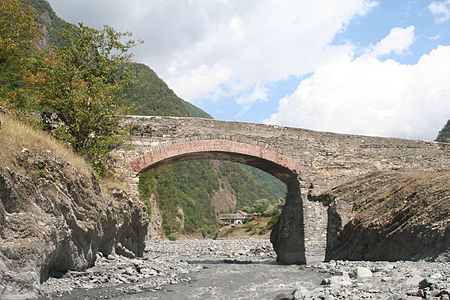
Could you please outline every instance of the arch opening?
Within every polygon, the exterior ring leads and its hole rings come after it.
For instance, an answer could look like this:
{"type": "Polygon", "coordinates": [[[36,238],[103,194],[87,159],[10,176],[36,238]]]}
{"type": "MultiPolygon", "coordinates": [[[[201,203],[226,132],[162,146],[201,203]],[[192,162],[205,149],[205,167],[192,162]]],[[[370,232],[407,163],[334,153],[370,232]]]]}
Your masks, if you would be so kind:
{"type": "Polygon", "coordinates": [[[236,162],[256,168],[269,174],[280,180],[288,186],[292,181],[296,181],[298,176],[294,171],[272,161],[258,157],[239,153],[220,151],[206,151],[202,152],[194,152],[171,156],[148,165],[140,170],[138,175],[151,169],[170,164],[183,161],[202,160],[215,160],[236,162]]]}
{"type": "Polygon", "coordinates": [[[152,152],[143,156],[131,163],[131,169],[140,174],[152,169],[178,162],[205,160],[215,160],[236,162],[259,169],[277,178],[287,185],[286,201],[278,220],[272,230],[270,238],[277,256],[277,262],[288,264],[306,264],[303,213],[299,175],[300,169],[294,161],[266,148],[230,141],[200,141],[190,141],[185,143],[168,145],[164,147],[159,147],[152,152]]]}

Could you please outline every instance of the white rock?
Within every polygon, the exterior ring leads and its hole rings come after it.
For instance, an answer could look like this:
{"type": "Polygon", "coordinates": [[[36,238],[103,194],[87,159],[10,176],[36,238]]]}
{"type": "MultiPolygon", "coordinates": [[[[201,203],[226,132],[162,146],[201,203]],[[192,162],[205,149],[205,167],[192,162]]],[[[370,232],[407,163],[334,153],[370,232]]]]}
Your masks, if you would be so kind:
{"type": "Polygon", "coordinates": [[[440,273],[436,273],[429,276],[431,277],[429,278],[434,279],[440,279],[444,276],[440,273]]]}
{"type": "Polygon", "coordinates": [[[297,287],[295,291],[293,293],[293,299],[296,300],[303,299],[307,299],[307,296],[308,298],[310,294],[309,290],[304,287],[300,286],[301,287],[297,287]]]}
{"type": "Polygon", "coordinates": [[[405,285],[410,286],[418,286],[420,282],[424,279],[422,276],[418,275],[414,275],[405,279],[405,285]]]}
{"type": "Polygon", "coordinates": [[[372,273],[368,268],[362,267],[358,267],[354,270],[353,274],[354,278],[359,279],[369,278],[372,277],[372,273]]]}
{"type": "Polygon", "coordinates": [[[348,274],[346,273],[345,273],[341,276],[333,276],[322,280],[321,286],[322,285],[329,285],[333,287],[346,286],[351,286],[352,284],[352,282],[348,274]]]}

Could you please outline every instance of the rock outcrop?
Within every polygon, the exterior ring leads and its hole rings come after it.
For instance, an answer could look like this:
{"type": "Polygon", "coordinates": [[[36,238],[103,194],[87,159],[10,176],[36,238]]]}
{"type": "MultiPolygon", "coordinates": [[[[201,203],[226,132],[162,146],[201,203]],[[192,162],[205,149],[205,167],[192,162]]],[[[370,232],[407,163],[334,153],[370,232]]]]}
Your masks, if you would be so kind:
{"type": "Polygon", "coordinates": [[[98,251],[106,256],[115,253],[129,257],[142,256],[148,221],[145,211],[139,201],[131,199],[124,191],[107,187],[102,188],[94,175],[88,172],[83,172],[67,161],[49,152],[32,151],[24,149],[11,164],[0,166],[0,299],[26,299],[36,297],[39,293],[40,284],[52,276],[60,276],[68,270],[83,270],[94,265],[98,251]]]}
{"type": "Polygon", "coordinates": [[[389,261],[404,260],[434,260],[449,261],[450,245],[450,170],[428,171],[400,171],[378,172],[372,173],[339,186],[322,196],[324,201],[329,203],[328,216],[327,259],[358,260],[385,260],[389,261]]]}

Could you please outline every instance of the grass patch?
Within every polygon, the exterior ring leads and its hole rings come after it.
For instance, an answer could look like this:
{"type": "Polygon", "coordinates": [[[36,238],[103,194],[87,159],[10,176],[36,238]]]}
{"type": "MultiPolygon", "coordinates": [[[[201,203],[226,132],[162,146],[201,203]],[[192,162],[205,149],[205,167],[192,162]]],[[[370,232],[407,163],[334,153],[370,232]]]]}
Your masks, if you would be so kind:
{"type": "Polygon", "coordinates": [[[73,150],[43,131],[34,128],[8,115],[0,115],[1,128],[0,129],[0,159],[4,165],[13,165],[16,160],[17,153],[19,153],[25,149],[51,153],[60,157],[71,163],[76,169],[85,174],[91,174],[91,170],[82,157],[78,156],[73,150]]]}

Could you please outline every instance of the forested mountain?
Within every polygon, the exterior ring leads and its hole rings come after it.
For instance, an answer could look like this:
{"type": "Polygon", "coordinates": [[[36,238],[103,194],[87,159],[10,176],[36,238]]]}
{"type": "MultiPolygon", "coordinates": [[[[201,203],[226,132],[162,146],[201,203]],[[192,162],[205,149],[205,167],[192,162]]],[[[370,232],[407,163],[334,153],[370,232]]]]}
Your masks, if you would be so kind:
{"type": "Polygon", "coordinates": [[[448,120],[446,124],[442,130],[439,133],[436,139],[436,141],[441,142],[450,142],[450,120],[448,120]]]}
{"type": "Polygon", "coordinates": [[[133,114],[144,115],[177,116],[184,116],[203,117],[210,118],[209,115],[198,108],[176,96],[176,94],[169,88],[165,82],[160,79],[154,71],[144,64],[136,63],[132,63],[132,70],[133,74],[136,78],[131,86],[128,87],[123,91],[121,96],[124,103],[131,106],[133,114]]]}
{"type": "MultiPolygon", "coordinates": [[[[256,169],[236,163],[211,161],[186,161],[158,168],[141,175],[140,182],[141,197],[151,212],[150,197],[155,196],[163,218],[163,229],[166,236],[175,237],[179,233],[210,232],[217,224],[216,213],[220,211],[232,211],[238,208],[250,205],[259,199],[267,199],[273,201],[279,198],[284,198],[286,188],[283,183],[266,173],[256,169]]],[[[143,64],[133,63],[131,67],[132,72],[135,76],[134,82],[120,93],[120,98],[124,104],[130,105],[130,113],[140,115],[184,116],[211,118],[208,114],[195,106],[179,98],[157,75],[152,69],[143,64]]],[[[49,48],[62,44],[60,37],[62,28],[68,24],[56,15],[46,0],[32,0],[31,3],[37,12],[39,24],[43,33],[42,39],[39,43],[41,48],[49,48]]]]}

